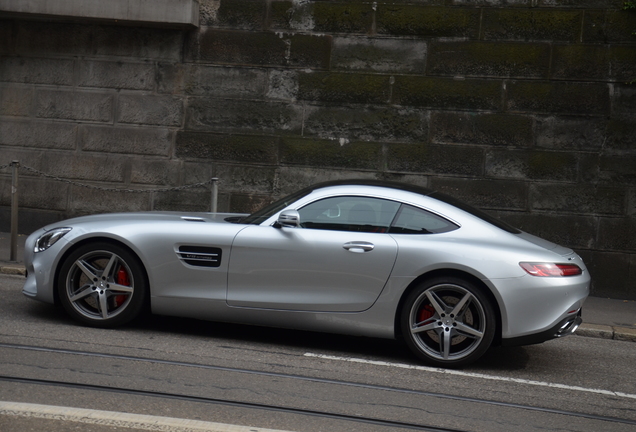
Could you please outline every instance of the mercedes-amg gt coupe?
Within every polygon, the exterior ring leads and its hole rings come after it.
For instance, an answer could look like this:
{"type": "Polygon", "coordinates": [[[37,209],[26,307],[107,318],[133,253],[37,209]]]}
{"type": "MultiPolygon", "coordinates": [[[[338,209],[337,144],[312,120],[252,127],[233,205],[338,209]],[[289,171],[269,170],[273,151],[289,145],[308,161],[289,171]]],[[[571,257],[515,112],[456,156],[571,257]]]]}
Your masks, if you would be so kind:
{"type": "Polygon", "coordinates": [[[409,184],[368,180],[331,181],[302,189],[250,215],[221,213],[140,212],[85,216],[54,223],[33,233],[26,241],[25,254],[27,277],[23,291],[26,296],[45,302],[61,304],[69,315],[84,325],[109,328],[121,326],[138,317],[146,307],[155,314],[274,327],[404,340],[413,353],[431,366],[460,367],[475,361],[492,345],[528,345],[572,334],[581,323],[581,309],[589,292],[590,276],[580,256],[568,249],[516,229],[491,216],[444,194],[409,184]]]}

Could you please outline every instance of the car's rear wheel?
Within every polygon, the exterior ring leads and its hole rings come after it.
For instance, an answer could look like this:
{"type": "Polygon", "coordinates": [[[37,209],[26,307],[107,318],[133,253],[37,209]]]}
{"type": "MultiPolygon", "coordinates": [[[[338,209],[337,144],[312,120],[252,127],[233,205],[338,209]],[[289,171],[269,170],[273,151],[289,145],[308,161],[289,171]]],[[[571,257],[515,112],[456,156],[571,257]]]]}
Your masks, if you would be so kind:
{"type": "Polygon", "coordinates": [[[89,326],[110,328],[122,325],[138,316],[146,299],[147,285],[145,274],[137,257],[126,249],[115,244],[102,242],[83,245],[71,253],[63,263],[58,276],[58,290],[60,301],[67,312],[75,319],[89,326]]]}
{"type": "Polygon", "coordinates": [[[465,280],[452,277],[445,277],[427,280],[408,294],[401,310],[401,330],[408,346],[417,356],[432,365],[446,367],[458,367],[467,365],[482,356],[492,343],[496,327],[495,312],[489,300],[477,287],[465,280]]]}

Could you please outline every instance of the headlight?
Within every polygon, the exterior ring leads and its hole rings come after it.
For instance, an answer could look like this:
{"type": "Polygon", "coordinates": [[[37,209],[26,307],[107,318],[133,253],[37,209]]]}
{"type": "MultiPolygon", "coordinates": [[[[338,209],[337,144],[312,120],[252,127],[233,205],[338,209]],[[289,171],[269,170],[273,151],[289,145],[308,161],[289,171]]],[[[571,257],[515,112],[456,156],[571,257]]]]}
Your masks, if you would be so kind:
{"type": "Polygon", "coordinates": [[[35,243],[34,251],[35,253],[44,251],[52,246],[61,238],[73,228],[65,227],[63,228],[57,228],[47,232],[38,238],[35,243]]]}

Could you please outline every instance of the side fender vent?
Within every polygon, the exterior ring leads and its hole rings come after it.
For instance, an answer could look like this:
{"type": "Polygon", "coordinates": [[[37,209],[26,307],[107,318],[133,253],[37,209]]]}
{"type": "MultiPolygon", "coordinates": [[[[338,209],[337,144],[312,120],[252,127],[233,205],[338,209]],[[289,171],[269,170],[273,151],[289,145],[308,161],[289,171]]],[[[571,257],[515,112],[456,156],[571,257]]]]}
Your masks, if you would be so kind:
{"type": "Polygon", "coordinates": [[[181,261],[193,266],[206,267],[219,267],[221,263],[222,253],[222,249],[214,247],[190,246],[180,246],[179,248],[178,255],[181,261]]]}

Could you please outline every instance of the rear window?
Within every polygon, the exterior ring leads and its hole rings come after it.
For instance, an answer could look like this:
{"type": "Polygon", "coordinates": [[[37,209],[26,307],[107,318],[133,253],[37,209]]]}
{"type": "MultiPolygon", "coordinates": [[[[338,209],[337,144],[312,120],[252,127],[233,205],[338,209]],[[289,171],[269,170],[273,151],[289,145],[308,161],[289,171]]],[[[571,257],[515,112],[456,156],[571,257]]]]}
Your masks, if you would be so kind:
{"type": "Polygon", "coordinates": [[[434,192],[429,195],[431,197],[454,206],[486,222],[512,234],[519,234],[521,231],[497,218],[471,206],[455,198],[438,192],[434,192]]]}
{"type": "Polygon", "coordinates": [[[408,205],[402,205],[397,215],[390,228],[389,233],[398,234],[434,234],[452,231],[459,228],[455,224],[441,217],[421,209],[408,205]]]}

